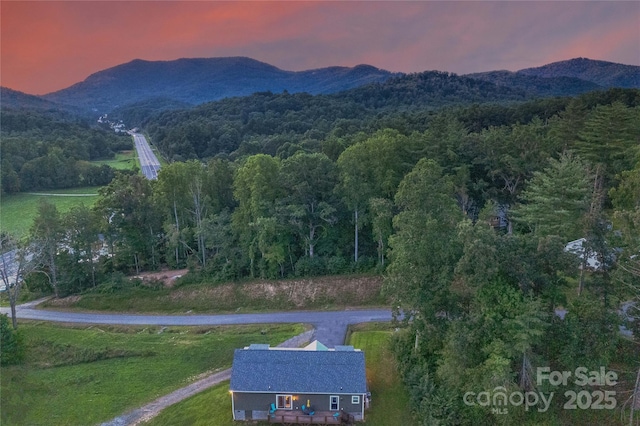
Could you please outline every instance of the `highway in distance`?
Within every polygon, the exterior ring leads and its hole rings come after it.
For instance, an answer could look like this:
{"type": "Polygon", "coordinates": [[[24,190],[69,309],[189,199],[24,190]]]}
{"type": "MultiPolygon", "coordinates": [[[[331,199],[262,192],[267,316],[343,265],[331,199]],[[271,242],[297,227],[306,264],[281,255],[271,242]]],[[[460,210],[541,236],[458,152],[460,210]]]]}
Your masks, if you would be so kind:
{"type": "Polygon", "coordinates": [[[152,180],[157,179],[158,171],[161,167],[159,161],[152,150],[144,135],[137,133],[131,133],[134,139],[136,151],[137,151],[141,166],[142,172],[147,179],[152,180]]]}

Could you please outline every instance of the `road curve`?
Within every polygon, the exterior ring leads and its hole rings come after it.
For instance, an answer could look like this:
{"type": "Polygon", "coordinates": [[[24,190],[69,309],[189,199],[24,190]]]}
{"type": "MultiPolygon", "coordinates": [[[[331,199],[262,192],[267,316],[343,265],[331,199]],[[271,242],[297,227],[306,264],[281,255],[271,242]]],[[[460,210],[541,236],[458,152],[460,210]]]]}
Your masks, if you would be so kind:
{"type": "MultiPolygon", "coordinates": [[[[143,315],[118,313],[108,314],[84,313],[35,309],[36,303],[16,306],[16,315],[20,319],[27,319],[57,322],[99,324],[138,325],[179,326],[226,325],[277,323],[305,323],[313,325],[316,331],[314,338],[331,347],[343,344],[348,325],[365,322],[384,321],[392,320],[391,310],[385,309],[369,310],[317,311],[303,311],[244,314],[212,315],[143,315]]],[[[0,308],[0,313],[10,314],[9,308],[0,308]]]]}

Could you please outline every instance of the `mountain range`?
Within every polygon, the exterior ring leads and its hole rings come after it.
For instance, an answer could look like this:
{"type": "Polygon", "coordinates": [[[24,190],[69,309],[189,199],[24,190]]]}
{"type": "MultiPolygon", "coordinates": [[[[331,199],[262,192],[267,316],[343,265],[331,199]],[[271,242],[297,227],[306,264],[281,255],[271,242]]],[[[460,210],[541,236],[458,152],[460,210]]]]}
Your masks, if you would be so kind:
{"type": "MultiPolygon", "coordinates": [[[[94,73],[83,81],[61,90],[38,97],[3,88],[1,93],[3,105],[17,107],[31,107],[39,109],[50,109],[57,105],[62,109],[81,109],[90,112],[106,113],[125,105],[162,99],[162,105],[195,105],[230,97],[246,96],[258,92],[306,92],[312,94],[330,94],[370,85],[383,86],[388,82],[396,86],[404,80],[409,84],[423,73],[406,74],[389,72],[369,65],[360,65],[353,67],[331,67],[297,72],[282,70],[269,64],[245,57],[228,57],[224,58],[196,58],[167,61],[154,61],[136,60],[94,73]]],[[[571,96],[612,87],[631,88],[640,88],[640,67],[582,58],[578,58],[514,72],[508,71],[496,71],[468,74],[463,77],[485,82],[526,97],[555,96],[571,96]]]]}
{"type": "Polygon", "coordinates": [[[245,96],[264,91],[278,92],[287,91],[292,93],[305,92],[312,94],[333,93],[370,83],[384,81],[395,74],[367,65],[359,65],[351,68],[343,67],[333,67],[297,72],[282,70],[274,66],[245,57],[230,57],[228,58],[208,58],[180,59],[172,61],[151,61],[137,60],[92,74],[87,79],[68,88],[42,96],[43,98],[54,102],[92,108],[106,112],[116,107],[153,98],[164,98],[195,105],[228,97],[245,96]]]}

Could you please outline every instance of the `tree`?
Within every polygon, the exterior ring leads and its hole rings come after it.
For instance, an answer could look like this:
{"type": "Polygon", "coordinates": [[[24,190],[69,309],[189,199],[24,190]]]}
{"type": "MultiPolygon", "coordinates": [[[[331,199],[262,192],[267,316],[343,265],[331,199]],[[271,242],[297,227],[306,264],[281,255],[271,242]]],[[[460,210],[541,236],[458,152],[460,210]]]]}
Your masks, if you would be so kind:
{"type": "MultiPolygon", "coordinates": [[[[480,146],[481,156],[479,160],[485,166],[488,177],[493,180],[496,188],[502,187],[498,193],[499,202],[509,205],[514,204],[526,180],[531,178],[534,171],[539,170],[547,160],[552,150],[553,140],[547,136],[547,129],[540,119],[534,119],[531,123],[524,125],[515,125],[508,127],[493,127],[482,132],[480,136],[480,146]]],[[[512,223],[509,219],[508,232],[512,234],[512,223]]]]}
{"type": "Polygon", "coordinates": [[[385,281],[385,291],[393,297],[395,306],[404,310],[406,315],[417,318],[416,323],[432,325],[454,308],[450,290],[450,286],[455,266],[460,255],[460,244],[456,234],[456,226],[462,220],[462,215],[453,196],[453,184],[450,178],[442,175],[442,169],[434,160],[421,159],[411,172],[407,174],[400,184],[395,199],[395,203],[400,212],[393,218],[394,234],[389,238],[390,260],[385,281]]]}
{"type": "Polygon", "coordinates": [[[156,255],[155,248],[158,243],[162,220],[158,209],[154,201],[151,182],[140,175],[129,175],[122,173],[118,173],[112,182],[99,190],[100,198],[96,204],[96,208],[108,222],[108,227],[112,229],[116,237],[116,260],[122,259],[127,268],[132,266],[137,274],[146,265],[156,266],[158,259],[156,255]]]}
{"type": "Polygon", "coordinates": [[[637,149],[640,132],[640,108],[628,108],[621,102],[616,101],[609,105],[599,105],[590,113],[585,122],[582,131],[578,134],[579,140],[576,145],[577,152],[587,160],[594,164],[600,164],[604,167],[606,180],[610,180],[617,174],[632,168],[638,157],[637,149]]]}
{"type": "Polygon", "coordinates": [[[32,240],[41,247],[43,258],[40,262],[48,268],[49,273],[50,283],[53,289],[55,296],[59,298],[57,257],[64,231],[61,216],[55,205],[43,200],[38,203],[37,213],[30,230],[30,235],[32,240]]]}
{"type": "Polygon", "coordinates": [[[313,154],[299,153],[286,159],[282,164],[282,180],[287,196],[282,200],[284,212],[291,224],[298,229],[299,236],[304,243],[305,254],[312,259],[315,255],[315,247],[321,236],[321,230],[327,225],[333,225],[336,221],[337,201],[334,195],[334,190],[337,180],[336,166],[330,159],[323,154],[313,154]]]}
{"type": "Polygon", "coordinates": [[[358,262],[359,250],[359,231],[369,206],[369,200],[374,197],[391,199],[395,193],[398,185],[404,175],[409,169],[413,162],[413,156],[410,155],[411,149],[409,138],[402,135],[396,130],[385,129],[377,132],[366,140],[352,145],[343,151],[337,161],[339,176],[338,191],[341,195],[344,203],[354,214],[354,261],[358,262]]]}
{"type": "Polygon", "coordinates": [[[371,198],[369,201],[369,208],[371,213],[373,233],[377,240],[378,244],[378,260],[380,265],[384,267],[385,261],[385,252],[387,248],[387,243],[389,238],[393,232],[393,226],[392,222],[393,218],[393,202],[385,198],[371,198]]]}
{"type": "Polygon", "coordinates": [[[15,330],[18,326],[16,312],[16,305],[21,293],[25,278],[31,273],[37,270],[39,265],[36,260],[41,259],[41,254],[38,246],[33,244],[28,240],[19,240],[13,236],[5,233],[0,233],[0,277],[1,283],[4,288],[9,300],[12,319],[12,325],[15,330]]]}
{"type": "MultiPolygon", "coordinates": [[[[616,266],[613,278],[622,285],[625,293],[631,294],[636,303],[629,305],[629,316],[639,317],[640,313],[640,162],[634,169],[622,173],[618,186],[610,190],[610,195],[614,209],[613,215],[617,222],[620,238],[617,242],[622,250],[616,257],[616,266]]],[[[640,333],[640,325],[635,320],[636,332],[640,333]]]]}
{"type": "Polygon", "coordinates": [[[582,236],[582,218],[588,212],[590,191],[592,186],[586,165],[578,158],[570,154],[562,154],[559,160],[551,158],[548,165],[544,170],[534,172],[533,177],[528,183],[520,198],[523,202],[516,206],[512,212],[516,221],[527,226],[539,236],[552,235],[562,236],[566,241],[574,240],[582,236]]]}
{"type": "Polygon", "coordinates": [[[23,356],[24,352],[21,335],[19,333],[15,328],[11,328],[6,314],[0,314],[0,365],[4,366],[7,365],[16,364],[20,362],[23,356]]]}
{"type": "MultiPolygon", "coordinates": [[[[233,225],[240,238],[240,245],[248,256],[251,275],[254,276],[258,256],[263,258],[267,251],[266,247],[277,243],[273,240],[278,238],[275,228],[277,224],[276,201],[284,196],[284,190],[280,179],[281,163],[278,158],[263,154],[258,154],[248,158],[236,172],[233,184],[233,193],[238,205],[233,214],[233,225]]],[[[261,269],[261,275],[267,272],[261,269]]],[[[278,252],[281,250],[273,248],[278,252]]]]}
{"type": "Polygon", "coordinates": [[[180,264],[181,260],[181,253],[184,253],[184,246],[186,243],[183,238],[182,229],[186,226],[184,217],[185,213],[185,206],[189,203],[188,194],[186,188],[189,177],[183,163],[179,162],[175,162],[164,166],[160,169],[154,190],[154,197],[156,197],[158,203],[168,214],[171,219],[166,222],[164,228],[168,238],[168,246],[173,250],[176,266],[180,264]]]}
{"type": "Polygon", "coordinates": [[[96,244],[99,240],[99,236],[101,225],[100,219],[97,213],[84,205],[75,206],[65,214],[63,219],[66,229],[65,244],[68,249],[70,257],[73,263],[70,269],[75,269],[79,272],[73,275],[69,281],[76,281],[75,285],[69,283],[71,287],[77,291],[81,291],[89,286],[95,287],[97,282],[96,279],[96,268],[97,256],[95,248],[96,244]]]}

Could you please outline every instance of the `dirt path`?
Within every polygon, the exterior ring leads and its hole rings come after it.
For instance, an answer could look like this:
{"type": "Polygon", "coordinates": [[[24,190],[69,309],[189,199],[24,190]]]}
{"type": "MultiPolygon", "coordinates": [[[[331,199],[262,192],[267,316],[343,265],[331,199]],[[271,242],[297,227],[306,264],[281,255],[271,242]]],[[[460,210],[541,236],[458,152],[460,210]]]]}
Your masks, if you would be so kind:
{"type": "MultiPolygon", "coordinates": [[[[231,375],[231,369],[227,369],[210,375],[187,386],[161,397],[142,407],[117,417],[110,421],[102,424],[101,426],[134,426],[150,420],[156,416],[164,409],[170,406],[203,391],[224,381],[230,379],[231,375]]],[[[315,330],[310,330],[299,335],[282,343],[277,347],[299,347],[303,344],[310,341],[315,330]]]]}

